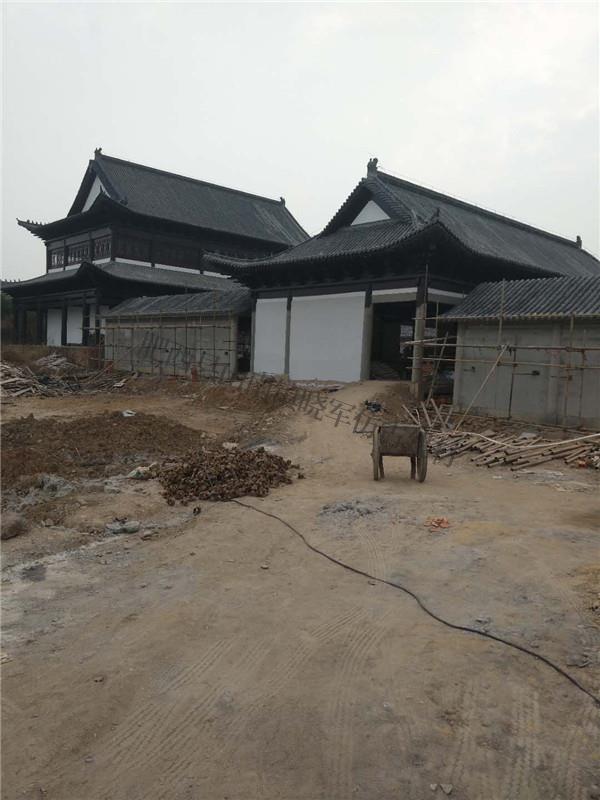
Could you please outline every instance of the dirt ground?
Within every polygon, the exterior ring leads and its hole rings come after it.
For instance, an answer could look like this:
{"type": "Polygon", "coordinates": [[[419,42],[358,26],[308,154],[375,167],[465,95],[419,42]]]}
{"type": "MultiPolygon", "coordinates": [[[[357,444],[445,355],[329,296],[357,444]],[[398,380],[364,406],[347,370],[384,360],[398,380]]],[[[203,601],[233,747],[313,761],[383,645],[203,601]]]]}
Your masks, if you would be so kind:
{"type": "MultiPolygon", "coordinates": [[[[600,707],[540,661],[487,639],[443,627],[398,590],[344,570],[306,548],[283,523],[232,503],[202,503],[199,515],[189,506],[166,506],[156,481],[134,481],[112,474],[105,478],[74,475],[66,495],[43,500],[57,519],[31,520],[31,532],[3,543],[3,798],[78,800],[375,800],[453,797],[462,800],[584,800],[600,796],[600,707]],[[107,537],[103,526],[117,516],[141,521],[140,533],[107,537]]],[[[319,419],[291,409],[241,409],[226,401],[209,405],[197,395],[126,394],[25,400],[4,409],[4,422],[28,415],[69,420],[130,409],[216,435],[264,445],[299,464],[306,478],[245,502],[283,518],[324,551],[371,574],[411,587],[434,612],[451,621],[489,630],[551,658],[593,692],[599,693],[600,506],[597,471],[570,469],[559,461],[522,474],[474,467],[467,458],[430,465],[426,483],[412,482],[405,459],[386,460],[386,480],[373,483],[369,441],[334,413],[319,419]],[[446,516],[451,527],[433,531],[425,521],[432,516],[446,516]]],[[[349,408],[382,393],[380,382],[348,386],[331,396],[349,408]]]]}

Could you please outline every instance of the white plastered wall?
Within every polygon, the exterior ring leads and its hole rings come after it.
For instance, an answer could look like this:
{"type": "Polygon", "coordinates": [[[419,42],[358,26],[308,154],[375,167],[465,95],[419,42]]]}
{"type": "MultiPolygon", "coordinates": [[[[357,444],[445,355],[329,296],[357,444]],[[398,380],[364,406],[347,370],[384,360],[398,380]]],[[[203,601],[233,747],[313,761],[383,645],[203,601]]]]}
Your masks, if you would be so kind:
{"type": "Polygon", "coordinates": [[[347,382],[360,380],[363,344],[363,333],[365,314],[365,292],[351,292],[346,293],[293,298],[291,311],[289,364],[290,378],[300,380],[304,379],[335,380],[347,382]]]}
{"type": "Polygon", "coordinates": [[[83,309],[82,306],[69,306],[67,310],[67,344],[82,344],[83,309]]]}
{"type": "Polygon", "coordinates": [[[287,302],[286,298],[265,298],[257,300],[255,316],[254,341],[254,357],[253,372],[278,375],[285,372],[285,348],[286,336],[287,302]]]}
{"type": "Polygon", "coordinates": [[[47,319],[46,344],[49,346],[61,346],[62,317],[62,313],[61,309],[53,309],[51,308],[47,310],[47,319]]]}
{"type": "Polygon", "coordinates": [[[84,212],[88,210],[91,206],[100,193],[104,191],[102,184],[97,175],[94,180],[91,188],[82,210],[84,212]]]}
{"type": "Polygon", "coordinates": [[[379,205],[372,200],[369,200],[361,210],[355,219],[353,220],[352,225],[385,220],[390,219],[390,217],[381,209],[379,205]]]}

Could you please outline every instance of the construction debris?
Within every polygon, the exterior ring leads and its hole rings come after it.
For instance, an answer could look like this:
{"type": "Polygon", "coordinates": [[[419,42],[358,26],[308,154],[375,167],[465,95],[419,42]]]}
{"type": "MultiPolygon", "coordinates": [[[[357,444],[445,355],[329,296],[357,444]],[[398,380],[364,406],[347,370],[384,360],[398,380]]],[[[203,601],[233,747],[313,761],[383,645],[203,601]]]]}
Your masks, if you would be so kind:
{"type": "Polygon", "coordinates": [[[155,470],[155,474],[163,488],[163,495],[171,506],[177,501],[184,503],[195,500],[227,501],[233,498],[248,495],[260,497],[266,496],[271,488],[293,482],[289,472],[293,466],[291,462],[262,448],[252,450],[226,449],[222,447],[203,447],[197,452],[183,459],[173,463],[166,462],[155,470]]]}
{"type": "Polygon", "coordinates": [[[470,460],[477,466],[495,467],[501,465],[508,466],[515,471],[562,458],[566,464],[576,467],[600,469],[600,433],[587,433],[579,431],[566,432],[567,438],[557,440],[543,437],[539,431],[523,430],[523,425],[513,421],[500,421],[499,430],[481,427],[486,424],[485,419],[467,417],[458,413],[454,419],[451,406],[439,407],[432,397],[426,403],[422,402],[412,408],[402,407],[411,421],[428,431],[428,449],[437,459],[452,458],[475,451],[470,460]]]}

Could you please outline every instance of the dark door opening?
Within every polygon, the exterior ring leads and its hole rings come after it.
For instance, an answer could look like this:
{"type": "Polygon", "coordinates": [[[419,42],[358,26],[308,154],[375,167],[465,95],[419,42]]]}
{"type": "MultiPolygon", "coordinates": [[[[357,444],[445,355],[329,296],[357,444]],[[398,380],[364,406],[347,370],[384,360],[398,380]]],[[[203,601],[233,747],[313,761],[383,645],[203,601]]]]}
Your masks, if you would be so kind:
{"type": "MultiPolygon", "coordinates": [[[[370,375],[371,379],[391,380],[411,380],[413,348],[411,343],[414,339],[414,321],[416,306],[414,302],[373,303],[373,315],[370,375]]],[[[448,370],[447,358],[453,361],[454,352],[452,347],[442,348],[442,338],[448,327],[439,317],[452,306],[447,304],[429,302],[427,308],[427,315],[424,339],[433,341],[424,350],[423,374],[426,380],[431,377],[431,372],[441,373],[448,370]],[[438,343],[432,343],[437,338],[438,343]]],[[[448,345],[455,340],[450,338],[448,345]]]]}
{"type": "Polygon", "coordinates": [[[409,380],[412,360],[412,347],[402,343],[412,341],[413,335],[415,308],[415,302],[373,303],[373,322],[372,329],[370,379],[399,380],[409,380]]]}

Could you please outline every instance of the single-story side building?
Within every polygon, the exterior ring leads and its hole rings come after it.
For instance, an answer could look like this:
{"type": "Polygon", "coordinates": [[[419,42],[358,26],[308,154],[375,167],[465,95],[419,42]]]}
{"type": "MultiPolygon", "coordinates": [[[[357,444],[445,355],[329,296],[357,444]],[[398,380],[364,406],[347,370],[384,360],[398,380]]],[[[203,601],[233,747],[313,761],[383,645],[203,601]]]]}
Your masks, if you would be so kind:
{"type": "Polygon", "coordinates": [[[418,348],[402,344],[431,334],[431,320],[458,303],[481,281],[566,275],[600,274],[600,262],[582,248],[580,238],[571,241],[382,172],[377,167],[377,159],[370,159],[366,178],[362,179],[320,234],[276,255],[254,259],[237,259],[216,255],[206,256],[215,270],[231,274],[251,289],[254,303],[253,322],[253,371],[288,374],[292,379],[330,379],[352,381],[379,376],[384,366],[400,377],[411,377],[417,394],[422,378],[418,348]]]}
{"type": "Polygon", "coordinates": [[[199,294],[184,294],[134,298],[127,300],[105,314],[105,361],[120,369],[165,376],[171,375],[228,380],[241,373],[248,372],[250,367],[251,298],[249,290],[230,281],[228,291],[212,291],[199,294]]]}
{"type": "Polygon", "coordinates": [[[460,303],[444,315],[444,320],[458,325],[453,403],[455,408],[481,414],[522,419],[540,423],[600,428],[600,275],[523,280],[481,284],[460,303]]]}

